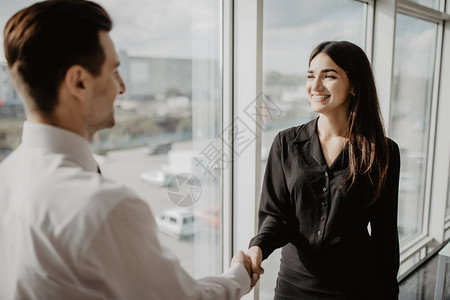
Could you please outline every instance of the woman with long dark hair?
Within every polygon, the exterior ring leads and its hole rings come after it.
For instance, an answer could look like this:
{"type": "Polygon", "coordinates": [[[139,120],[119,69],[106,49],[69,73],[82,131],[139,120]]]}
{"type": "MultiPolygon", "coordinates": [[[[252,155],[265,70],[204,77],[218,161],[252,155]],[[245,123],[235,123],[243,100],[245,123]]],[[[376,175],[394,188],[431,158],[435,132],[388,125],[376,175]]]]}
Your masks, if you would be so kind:
{"type": "Polygon", "coordinates": [[[397,144],[385,136],[374,79],[370,64],[363,50],[349,41],[323,42],[315,48],[310,56],[306,87],[312,110],[319,114],[318,118],[300,126],[289,128],[278,133],[272,145],[265,172],[259,212],[259,233],[251,240],[248,254],[252,260],[253,273],[262,274],[261,260],[266,259],[275,249],[282,247],[282,258],[275,291],[275,299],[398,299],[398,283],[396,278],[399,266],[399,249],[397,227],[398,188],[400,164],[400,156],[397,144]]]}

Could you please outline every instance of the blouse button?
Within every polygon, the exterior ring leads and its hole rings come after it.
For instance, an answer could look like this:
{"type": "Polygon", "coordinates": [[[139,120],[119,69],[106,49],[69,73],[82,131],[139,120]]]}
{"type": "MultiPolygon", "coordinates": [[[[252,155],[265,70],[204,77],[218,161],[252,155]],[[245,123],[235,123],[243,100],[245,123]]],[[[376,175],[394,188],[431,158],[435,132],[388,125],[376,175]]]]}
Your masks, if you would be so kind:
{"type": "Polygon", "coordinates": [[[327,188],[325,186],[323,189],[323,192],[326,192],[327,190],[327,188]]]}
{"type": "Polygon", "coordinates": [[[325,217],[323,216],[321,216],[320,220],[323,221],[325,220],[325,217]]]}
{"type": "Polygon", "coordinates": [[[319,237],[321,235],[321,231],[318,231],[317,235],[318,234],[319,237]]]}
{"type": "Polygon", "coordinates": [[[322,202],[322,206],[324,207],[328,204],[326,202],[322,202]]]}
{"type": "Polygon", "coordinates": [[[328,172],[325,172],[325,177],[328,177],[328,172]]]}

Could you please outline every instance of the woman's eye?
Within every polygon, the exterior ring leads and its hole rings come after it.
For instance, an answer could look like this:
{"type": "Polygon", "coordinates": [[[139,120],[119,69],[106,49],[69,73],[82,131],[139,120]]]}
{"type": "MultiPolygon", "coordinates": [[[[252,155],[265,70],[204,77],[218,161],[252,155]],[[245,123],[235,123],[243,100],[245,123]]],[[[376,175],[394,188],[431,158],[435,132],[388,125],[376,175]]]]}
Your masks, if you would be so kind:
{"type": "Polygon", "coordinates": [[[312,79],[315,77],[312,75],[307,75],[307,79],[312,79]]]}
{"type": "Polygon", "coordinates": [[[325,78],[337,79],[336,78],[336,77],[332,75],[326,75],[325,78]]]}

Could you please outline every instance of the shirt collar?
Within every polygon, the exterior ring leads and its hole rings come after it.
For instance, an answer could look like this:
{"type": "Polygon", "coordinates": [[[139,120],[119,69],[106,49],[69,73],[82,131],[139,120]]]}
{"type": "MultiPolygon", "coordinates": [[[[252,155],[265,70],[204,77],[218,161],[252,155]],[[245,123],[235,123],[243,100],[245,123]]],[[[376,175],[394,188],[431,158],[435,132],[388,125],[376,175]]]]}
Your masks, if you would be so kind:
{"type": "Polygon", "coordinates": [[[79,165],[85,170],[95,172],[97,171],[97,164],[93,156],[90,145],[84,138],[77,134],[68,130],[46,124],[30,122],[31,121],[25,121],[23,126],[22,145],[41,148],[46,148],[52,151],[52,152],[66,155],[73,161],[79,165]]]}
{"type": "Polygon", "coordinates": [[[319,117],[318,117],[304,125],[304,126],[299,127],[299,130],[295,138],[293,139],[293,143],[298,145],[300,152],[304,155],[312,157],[323,169],[328,169],[327,165],[323,156],[321,147],[317,132],[317,122],[319,117]]]}
{"type": "Polygon", "coordinates": [[[293,142],[302,142],[307,140],[311,140],[314,136],[317,136],[316,132],[318,117],[310,121],[303,126],[299,127],[300,130],[297,133],[297,134],[293,140],[293,142]]]}
{"type": "MultiPolygon", "coordinates": [[[[303,126],[298,127],[298,131],[292,142],[297,145],[300,152],[304,155],[312,157],[321,167],[325,169],[329,169],[324,158],[322,150],[317,131],[317,124],[319,117],[307,123],[303,126]]],[[[341,168],[343,165],[348,164],[347,160],[346,155],[342,155],[347,151],[348,143],[346,143],[344,150],[341,152],[333,164],[329,167],[333,169],[336,162],[336,167],[341,168]]]]}

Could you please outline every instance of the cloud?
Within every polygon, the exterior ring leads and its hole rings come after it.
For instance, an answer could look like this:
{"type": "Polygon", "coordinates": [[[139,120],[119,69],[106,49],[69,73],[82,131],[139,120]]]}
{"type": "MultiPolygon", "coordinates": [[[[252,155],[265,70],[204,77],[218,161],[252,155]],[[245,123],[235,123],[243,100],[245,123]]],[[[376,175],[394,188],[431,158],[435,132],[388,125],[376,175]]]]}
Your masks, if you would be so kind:
{"type": "MultiPolygon", "coordinates": [[[[112,17],[114,25],[111,35],[116,45],[116,50],[125,50],[129,55],[140,56],[189,58],[197,57],[213,59],[217,59],[220,45],[220,24],[221,18],[219,1],[201,0],[126,0],[96,0],[95,2],[104,7],[112,17]]],[[[6,21],[18,10],[35,2],[28,0],[17,0],[13,1],[0,1],[0,24],[3,28],[6,21]]],[[[1,40],[0,61],[4,61],[3,44],[1,40]]]]}
{"type": "Polygon", "coordinates": [[[300,26],[292,27],[280,27],[270,28],[266,27],[263,34],[263,49],[264,71],[273,70],[288,74],[305,74],[307,68],[309,56],[314,47],[320,43],[327,40],[348,40],[357,44],[364,48],[364,41],[365,27],[360,19],[354,19],[335,20],[327,18],[321,18],[312,23],[300,26]]]}
{"type": "Polygon", "coordinates": [[[220,8],[217,1],[199,0],[167,0],[163,1],[157,0],[141,0],[127,1],[125,6],[123,0],[102,0],[98,2],[110,12],[116,25],[111,34],[116,43],[116,49],[125,50],[129,54],[139,56],[190,58],[195,57],[199,52],[199,45],[215,45],[219,48],[220,28],[220,8]]]}

